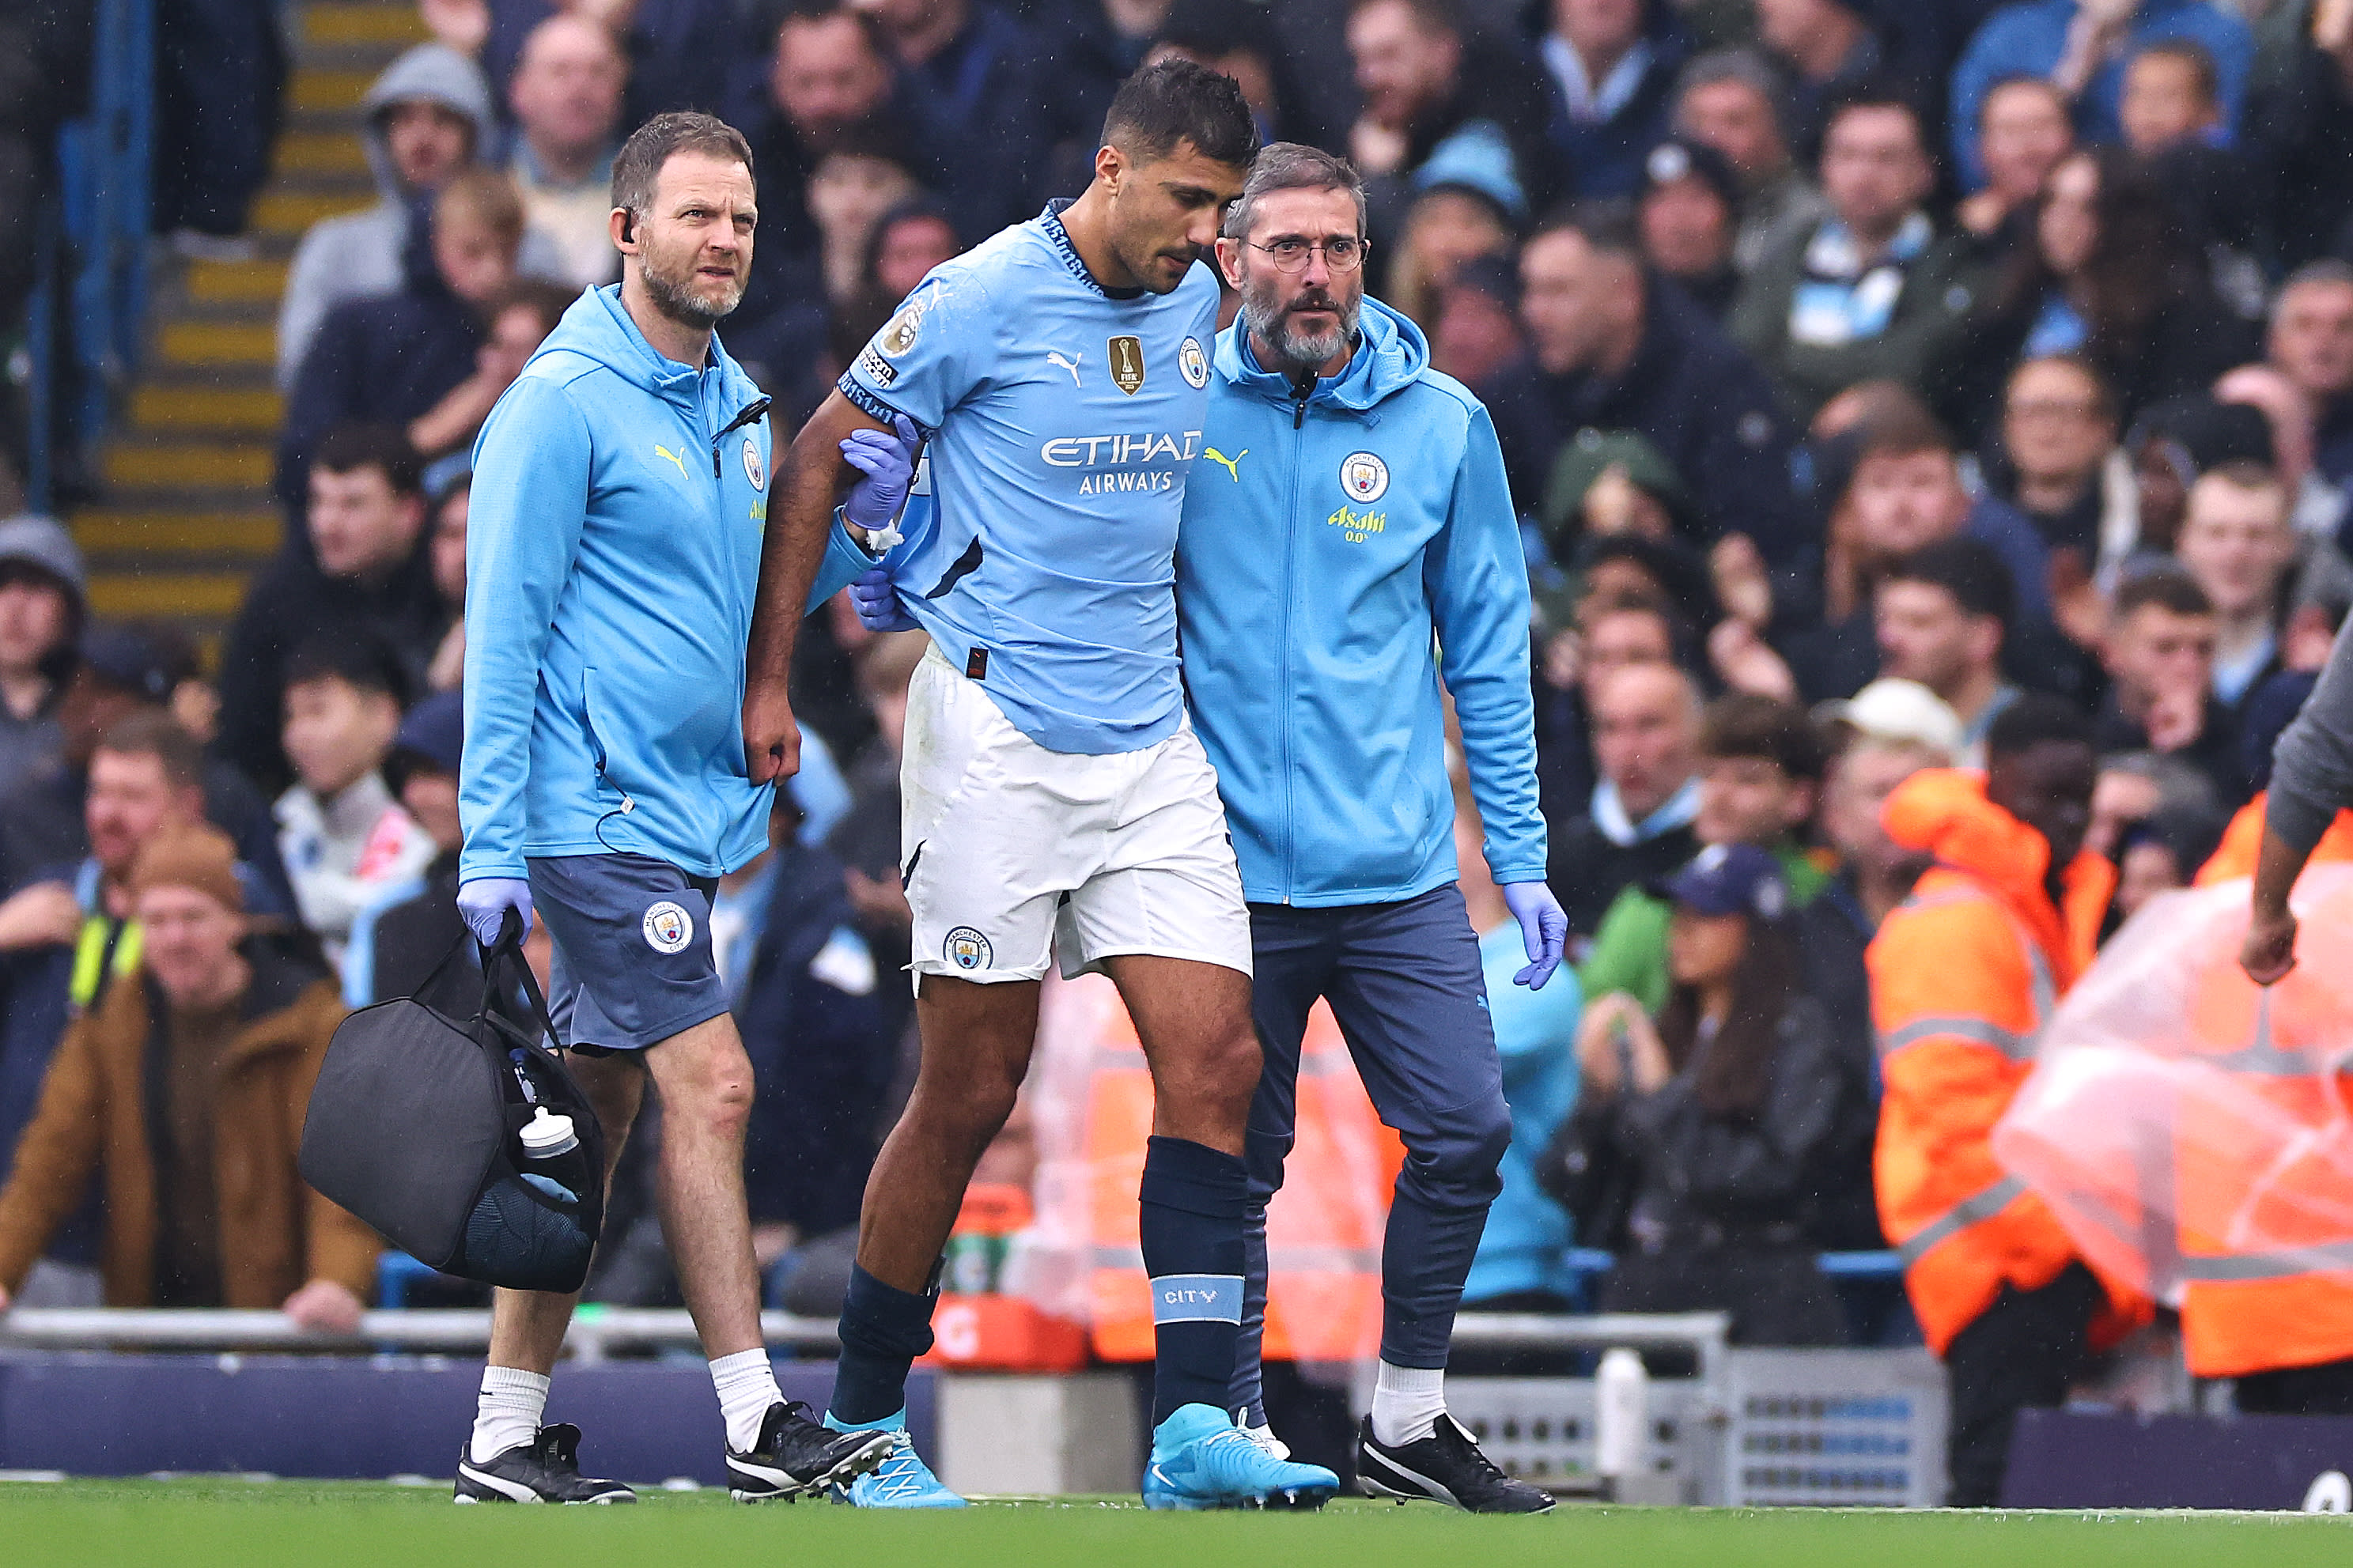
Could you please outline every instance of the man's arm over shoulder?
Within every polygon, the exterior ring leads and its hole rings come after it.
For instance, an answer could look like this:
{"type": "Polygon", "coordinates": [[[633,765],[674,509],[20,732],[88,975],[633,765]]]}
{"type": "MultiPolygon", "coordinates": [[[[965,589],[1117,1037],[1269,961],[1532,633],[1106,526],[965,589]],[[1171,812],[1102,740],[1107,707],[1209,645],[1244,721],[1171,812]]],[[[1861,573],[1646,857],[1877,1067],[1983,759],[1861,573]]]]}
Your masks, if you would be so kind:
{"type": "Polygon", "coordinates": [[[1447,394],[1466,406],[1468,422],[1445,525],[1433,542],[1423,568],[1440,647],[1442,679],[1455,701],[1474,800],[1480,809],[1490,870],[1499,883],[1541,880],[1546,866],[1546,833],[1537,805],[1533,693],[1530,679],[1530,591],[1517,519],[1493,422],[1482,405],[1450,382],[1447,394]]]}
{"type": "Polygon", "coordinates": [[[465,678],[465,742],[460,772],[460,803],[466,835],[462,863],[464,878],[524,877],[524,801],[539,668],[559,595],[573,566],[585,524],[594,451],[587,423],[561,383],[526,374],[501,397],[478,437],[468,532],[469,582],[465,678]]]}

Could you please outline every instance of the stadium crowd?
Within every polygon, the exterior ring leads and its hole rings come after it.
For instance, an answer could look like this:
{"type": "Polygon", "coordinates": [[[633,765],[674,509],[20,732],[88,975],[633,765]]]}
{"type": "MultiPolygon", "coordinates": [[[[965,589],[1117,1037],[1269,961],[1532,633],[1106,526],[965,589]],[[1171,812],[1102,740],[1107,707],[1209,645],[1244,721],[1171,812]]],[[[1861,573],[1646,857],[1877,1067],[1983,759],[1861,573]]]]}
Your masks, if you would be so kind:
{"type": "MultiPolygon", "coordinates": [[[[1514,1139],[1469,1292],[1474,1309],[1729,1309],[1741,1343],[1820,1345],[1900,1339],[1910,1327],[1841,1304],[1814,1255],[1884,1247],[1874,1021],[1968,949],[1875,939],[1989,807],[2040,835],[2042,865],[1992,867],[2029,918],[2079,926],[2084,950],[2159,891],[2189,882],[2268,778],[2272,743],[2310,691],[2353,598],[2353,5],[2342,0],[811,0],[748,9],[716,0],[422,0],[429,30],[364,100],[378,205],[318,224],[295,254],[280,322],[281,552],[259,574],[209,674],[183,638],[91,618],[72,541],[46,519],[0,524],[0,1279],[20,1301],[268,1305],[339,1322],[369,1289],[366,1247],[336,1213],[289,1203],[255,1163],[290,1161],[287,1098],[343,1008],[407,993],[454,943],[468,454],[485,416],[580,289],[617,278],[607,187],[619,139],[660,110],[709,109],[751,136],[762,216],[751,291],[720,333],[793,431],[928,268],[1082,184],[1111,92],[1139,62],[1181,55],[1236,78],[1265,135],[1346,153],[1369,182],[1369,284],[1493,412],[1536,591],[1532,646],[1551,886],[1571,917],[1578,983],[1535,996],[1491,980],[1514,1139]],[[2056,877],[2077,844],[2116,868],[2089,906],[2056,877]],[[2082,785],[2018,775],[2054,743],[2093,759],[2082,785]],[[1599,1282],[1571,1269],[1571,1245],[1616,1255],[1599,1282]]],[[[801,636],[793,698],[812,741],[776,805],[768,856],[721,885],[712,933],[760,1085],[749,1155],[758,1244],[775,1297],[833,1310],[865,1176],[906,1082],[909,920],[896,867],[898,743],[921,633],[870,634],[840,600],[801,636]]],[[[671,1301],[638,1136],[591,1296],[671,1301]]],[[[1479,858],[1475,816],[1460,836],[1470,910],[1507,973],[1518,941],[1479,858]]]]}

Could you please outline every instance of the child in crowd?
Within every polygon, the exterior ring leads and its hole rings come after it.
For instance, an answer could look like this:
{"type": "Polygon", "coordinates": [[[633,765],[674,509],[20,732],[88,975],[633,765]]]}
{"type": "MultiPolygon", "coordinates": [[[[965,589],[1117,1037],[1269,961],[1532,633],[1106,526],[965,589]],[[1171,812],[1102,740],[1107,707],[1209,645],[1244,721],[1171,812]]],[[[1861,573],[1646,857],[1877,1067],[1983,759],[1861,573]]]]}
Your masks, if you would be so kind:
{"type": "Polygon", "coordinates": [[[390,651],[371,637],[313,639],[299,647],[288,663],[282,742],[298,781],[276,803],[280,848],[294,889],[301,921],[317,935],[331,960],[339,965],[354,915],[390,886],[418,877],[437,857],[436,842],[394,799],[380,772],[400,725],[405,681],[390,651]]]}

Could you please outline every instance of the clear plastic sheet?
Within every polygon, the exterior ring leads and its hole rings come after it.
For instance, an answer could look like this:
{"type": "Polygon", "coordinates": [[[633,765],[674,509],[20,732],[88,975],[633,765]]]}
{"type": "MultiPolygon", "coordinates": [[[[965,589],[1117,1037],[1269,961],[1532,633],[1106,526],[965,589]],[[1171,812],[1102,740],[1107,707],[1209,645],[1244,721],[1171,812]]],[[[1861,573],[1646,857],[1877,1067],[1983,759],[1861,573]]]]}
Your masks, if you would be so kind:
{"type": "Polygon", "coordinates": [[[2302,924],[2296,970],[2272,989],[2256,988],[2236,963],[2250,913],[2246,879],[2162,895],[2126,925],[2063,1002],[2043,1033],[2033,1070],[1992,1136],[1995,1156],[2044,1199],[2089,1259],[2116,1279],[2179,1308],[2188,1284],[2342,1273],[2353,1284],[2353,866],[2312,867],[2292,900],[2302,924]]]}

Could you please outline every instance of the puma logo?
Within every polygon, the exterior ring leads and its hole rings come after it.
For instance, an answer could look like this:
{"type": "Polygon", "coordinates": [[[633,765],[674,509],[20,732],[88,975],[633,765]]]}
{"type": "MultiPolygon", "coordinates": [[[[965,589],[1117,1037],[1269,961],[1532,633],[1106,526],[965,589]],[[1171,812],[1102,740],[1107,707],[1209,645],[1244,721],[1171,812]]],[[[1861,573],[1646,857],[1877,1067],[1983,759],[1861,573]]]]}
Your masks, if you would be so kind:
{"type": "Polygon", "coordinates": [[[681,456],[657,443],[654,449],[658,456],[673,463],[680,472],[682,479],[688,477],[681,456]]]}
{"type": "Polygon", "coordinates": [[[1081,385],[1079,361],[1083,359],[1082,353],[1075,358],[1067,358],[1059,351],[1049,351],[1047,357],[1051,363],[1067,371],[1071,375],[1075,388],[1081,385]]]}
{"type": "Polygon", "coordinates": [[[1203,456],[1227,468],[1233,481],[1239,483],[1238,465],[1241,457],[1247,456],[1248,449],[1241,449],[1230,459],[1215,448],[1204,448],[1203,456]]]}

